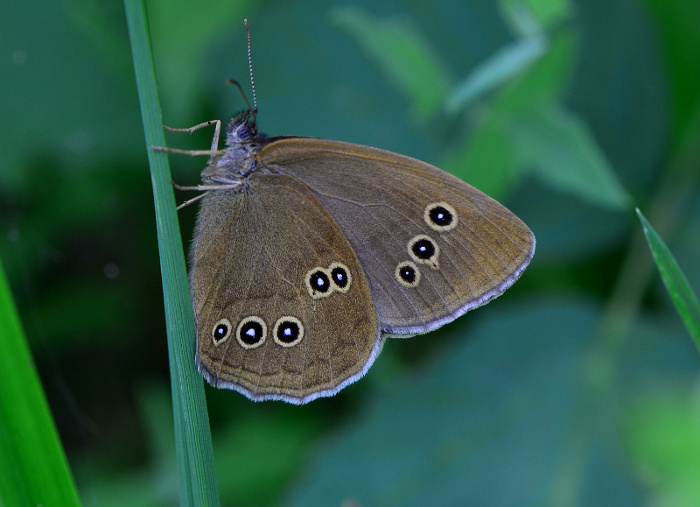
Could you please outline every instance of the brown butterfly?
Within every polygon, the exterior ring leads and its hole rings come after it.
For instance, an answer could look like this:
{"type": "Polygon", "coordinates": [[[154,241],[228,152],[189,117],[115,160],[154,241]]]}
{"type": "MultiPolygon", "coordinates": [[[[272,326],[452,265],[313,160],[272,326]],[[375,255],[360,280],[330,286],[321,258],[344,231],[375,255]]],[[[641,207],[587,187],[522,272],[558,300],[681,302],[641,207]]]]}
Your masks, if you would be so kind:
{"type": "MultiPolygon", "coordinates": [[[[256,128],[256,106],[232,118],[225,132],[226,148],[218,150],[221,121],[206,122],[190,129],[169,129],[189,132],[216,124],[211,150],[184,153],[210,155],[209,163],[202,173],[201,195],[185,204],[201,199],[191,256],[190,282],[198,337],[196,359],[199,370],[213,386],[237,390],[254,400],[278,399],[297,404],[332,395],[364,375],[379,354],[387,337],[406,337],[431,331],[500,295],[517,280],[534,255],[535,239],[529,228],[503,205],[452,175],[419,160],[375,148],[330,140],[289,136],[268,138],[256,128]]],[[[162,151],[183,152],[165,147],[162,151]]]]}

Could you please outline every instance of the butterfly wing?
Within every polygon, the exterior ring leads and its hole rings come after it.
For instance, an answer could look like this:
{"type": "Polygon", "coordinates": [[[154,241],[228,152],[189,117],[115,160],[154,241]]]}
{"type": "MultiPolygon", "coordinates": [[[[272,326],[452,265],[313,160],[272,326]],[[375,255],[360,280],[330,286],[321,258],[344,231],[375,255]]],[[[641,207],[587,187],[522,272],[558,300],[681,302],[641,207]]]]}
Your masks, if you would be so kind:
{"type": "Polygon", "coordinates": [[[367,281],[357,256],[333,218],[306,186],[292,176],[254,174],[248,178],[242,188],[210,192],[203,200],[192,251],[191,287],[198,335],[197,364],[202,374],[215,386],[236,389],[254,400],[279,399],[294,403],[304,403],[321,396],[330,396],[365,373],[381,349],[382,343],[367,281]]]}
{"type": "Polygon", "coordinates": [[[337,222],[355,251],[367,276],[382,332],[391,335],[410,335],[428,332],[485,303],[502,293],[520,276],[534,254],[535,238],[529,228],[515,215],[499,203],[456,177],[424,162],[375,148],[313,138],[275,138],[259,152],[257,160],[270,170],[292,175],[306,184],[337,222]]]}

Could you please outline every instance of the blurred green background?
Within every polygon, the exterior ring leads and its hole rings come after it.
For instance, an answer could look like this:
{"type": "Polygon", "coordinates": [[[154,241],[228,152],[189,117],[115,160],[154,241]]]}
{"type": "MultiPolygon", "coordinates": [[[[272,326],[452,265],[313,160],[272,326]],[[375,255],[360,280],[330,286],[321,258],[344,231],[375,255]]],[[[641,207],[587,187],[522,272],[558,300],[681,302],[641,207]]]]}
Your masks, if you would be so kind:
{"type": "MultiPolygon", "coordinates": [[[[519,282],[498,300],[425,337],[390,341],[366,377],[335,396],[299,408],[278,403],[253,404],[235,392],[207,390],[222,505],[523,505],[700,505],[700,401],[698,393],[698,355],[656,272],[633,210],[637,205],[668,243],[696,291],[700,286],[700,2],[650,0],[406,1],[213,2],[147,1],[165,125],[180,127],[229,116],[246,106],[226,78],[249,79],[243,18],[250,20],[261,131],[274,135],[307,135],[367,144],[413,156],[445,168],[504,202],[532,228],[538,239],[536,257],[519,282]]],[[[114,0],[31,1],[0,6],[1,91],[0,254],[84,505],[173,505],[178,503],[162,292],[147,158],[122,3],[114,0]]],[[[197,184],[204,160],[172,156],[173,178],[181,184],[197,184]]],[[[170,136],[170,146],[206,149],[211,132],[170,136]]],[[[189,243],[196,208],[179,212],[185,247],[189,243]]]]}

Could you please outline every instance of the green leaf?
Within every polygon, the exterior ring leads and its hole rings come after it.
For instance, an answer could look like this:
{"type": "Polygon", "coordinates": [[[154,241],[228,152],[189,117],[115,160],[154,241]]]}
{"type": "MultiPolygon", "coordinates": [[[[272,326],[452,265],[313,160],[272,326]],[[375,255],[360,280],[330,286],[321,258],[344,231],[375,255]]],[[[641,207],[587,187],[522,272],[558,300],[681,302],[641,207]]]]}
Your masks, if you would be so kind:
{"type": "MultiPolygon", "coordinates": [[[[523,101],[528,104],[533,97],[554,99],[558,95],[564,79],[571,73],[572,49],[571,37],[566,34],[558,34],[551,43],[546,33],[542,23],[553,24],[571,15],[567,2],[553,2],[548,6],[535,2],[529,2],[528,7],[520,0],[502,0],[501,5],[504,21],[517,36],[517,40],[503,47],[474,69],[457,87],[445,101],[445,111],[450,114],[455,114],[472,101],[487,92],[512,80],[516,77],[523,76],[509,89],[504,90],[505,101],[523,101]]],[[[497,102],[503,102],[504,98],[499,98],[497,102]]]]}
{"type": "Polygon", "coordinates": [[[417,113],[423,117],[427,117],[437,112],[451,87],[453,80],[445,66],[440,63],[439,55],[432,49],[427,41],[415,26],[406,21],[381,21],[372,17],[361,9],[352,7],[332,9],[331,19],[350,36],[384,75],[385,79],[406,96],[417,113]]]}
{"type": "Polygon", "coordinates": [[[700,305],[696,295],[690,286],[687,279],[665,243],[645,218],[641,211],[637,207],[636,211],[641,223],[656,265],[669,294],[688,331],[700,351],[700,305]]]}
{"type": "Polygon", "coordinates": [[[47,403],[11,296],[2,264],[0,264],[0,344],[3,359],[0,369],[0,384],[2,391],[0,398],[0,505],[53,505],[60,506],[79,505],[78,495],[47,403]]]}
{"type": "Polygon", "coordinates": [[[497,200],[504,198],[517,181],[518,169],[515,156],[512,149],[508,149],[509,141],[503,129],[496,122],[485,121],[470,137],[464,147],[454,154],[447,155],[441,162],[440,167],[459,177],[497,200]]]}
{"type": "Polygon", "coordinates": [[[644,470],[644,475],[654,494],[654,501],[648,504],[662,506],[697,505],[700,497],[700,435],[700,400],[692,386],[675,386],[644,398],[630,411],[625,430],[626,442],[630,457],[636,463],[637,469],[644,470]]]}
{"type": "MultiPolygon", "coordinates": [[[[501,89],[493,100],[484,104],[477,123],[467,142],[457,151],[446,156],[442,163],[442,167],[459,176],[493,197],[502,198],[518,182],[529,160],[521,160],[521,155],[516,148],[507,127],[510,118],[540,105],[556,102],[571,71],[571,62],[574,44],[571,35],[561,34],[552,41],[546,54],[530,65],[506,86],[501,89]]],[[[483,81],[485,87],[496,85],[496,80],[506,77],[495,71],[490,78],[493,82],[483,81]]],[[[486,89],[478,90],[476,85],[478,80],[474,78],[473,98],[486,89]]],[[[456,95],[448,99],[456,100],[456,95]]]]}
{"type": "MultiPolygon", "coordinates": [[[[152,0],[147,3],[153,44],[155,51],[160,97],[163,105],[182,108],[178,111],[168,111],[168,119],[182,112],[190,113],[189,108],[197,106],[196,93],[202,85],[206,59],[205,53],[212,51],[212,45],[226,34],[230,34],[233,28],[243,29],[243,18],[251,12],[255,3],[253,0],[240,0],[233,2],[218,2],[216,15],[212,15],[212,11],[195,2],[184,0],[152,0]]],[[[220,77],[222,86],[225,78],[220,77]]]]}
{"type": "Polygon", "coordinates": [[[521,0],[502,0],[499,2],[501,9],[502,15],[506,24],[510,27],[511,32],[519,37],[524,39],[533,37],[538,38],[544,37],[544,29],[527,4],[521,0]]]}
{"type": "Polygon", "coordinates": [[[455,114],[462,110],[466,105],[490,90],[494,89],[509,81],[529,67],[532,63],[542,57],[548,49],[548,42],[546,38],[533,36],[519,40],[504,47],[495,53],[485,61],[473,69],[470,73],[445,100],[445,111],[449,114],[455,114]]]}
{"type": "MultiPolygon", "coordinates": [[[[194,364],[195,335],[193,313],[188,286],[184,255],[177,217],[172,180],[166,154],[148,149],[155,205],[156,219],[168,338],[177,458],[181,505],[219,505],[209,423],[203,381],[194,364]]],[[[124,0],[147,146],[165,146],[165,140],[162,125],[162,116],[158,99],[152,55],[144,5],[138,0],[124,0]]]]}
{"type": "Polygon", "coordinates": [[[533,18],[536,22],[538,27],[551,28],[571,17],[573,9],[570,0],[500,0],[499,4],[504,15],[513,32],[526,35],[532,34],[531,28],[534,27],[528,18],[533,18]]]}
{"type": "Polygon", "coordinates": [[[700,483],[697,479],[700,474],[700,434],[697,430],[700,425],[700,401],[694,389],[677,386],[644,398],[629,412],[625,427],[626,446],[629,454],[639,470],[643,470],[645,478],[654,494],[654,501],[648,504],[662,506],[690,506],[697,505],[700,494],[700,483]]]}
{"type": "MultiPolygon", "coordinates": [[[[682,339],[675,354],[669,352],[669,327],[644,318],[631,329],[622,349],[611,351],[597,338],[598,308],[576,300],[546,300],[504,309],[500,303],[485,308],[474,326],[456,323],[431,340],[431,346],[442,342],[444,349],[377,392],[347,425],[317,444],[309,453],[309,467],[293,494],[291,505],[339,505],[345,500],[349,504],[414,506],[435,505],[638,505],[643,488],[621,450],[620,424],[627,421],[630,406],[640,393],[653,392],[671,383],[691,386],[697,376],[697,357],[687,355],[691,346],[682,339]]],[[[385,349],[413,346],[398,340],[388,340],[385,349]]]]}
{"type": "Polygon", "coordinates": [[[700,53],[697,49],[700,45],[700,32],[697,28],[700,24],[700,5],[697,1],[683,2],[671,2],[664,0],[643,0],[656,25],[655,30],[662,42],[660,46],[664,54],[665,63],[668,67],[667,79],[671,89],[670,98],[673,106],[674,122],[674,137],[678,140],[683,136],[683,132],[692,124],[694,111],[696,105],[700,99],[700,73],[696,72],[700,65],[700,53]]]}
{"type": "Polygon", "coordinates": [[[588,129],[578,117],[566,111],[556,104],[550,104],[523,110],[514,113],[504,121],[512,143],[521,162],[532,168],[543,181],[559,189],[576,195],[596,205],[620,210],[629,204],[629,197],[616,175],[611,165],[588,129]]]}

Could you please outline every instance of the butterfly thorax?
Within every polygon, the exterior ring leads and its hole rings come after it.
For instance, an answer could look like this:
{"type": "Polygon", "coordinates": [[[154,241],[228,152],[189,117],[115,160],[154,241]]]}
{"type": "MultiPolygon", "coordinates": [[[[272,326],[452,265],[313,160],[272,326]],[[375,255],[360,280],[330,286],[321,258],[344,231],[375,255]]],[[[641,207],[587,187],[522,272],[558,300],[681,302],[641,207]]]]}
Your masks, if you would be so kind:
{"type": "Polygon", "coordinates": [[[229,123],[226,130],[226,147],[223,154],[213,157],[201,174],[203,184],[214,184],[229,185],[243,180],[256,170],[256,162],[254,157],[267,142],[267,136],[258,131],[253,113],[247,110],[236,115],[229,123]]]}

